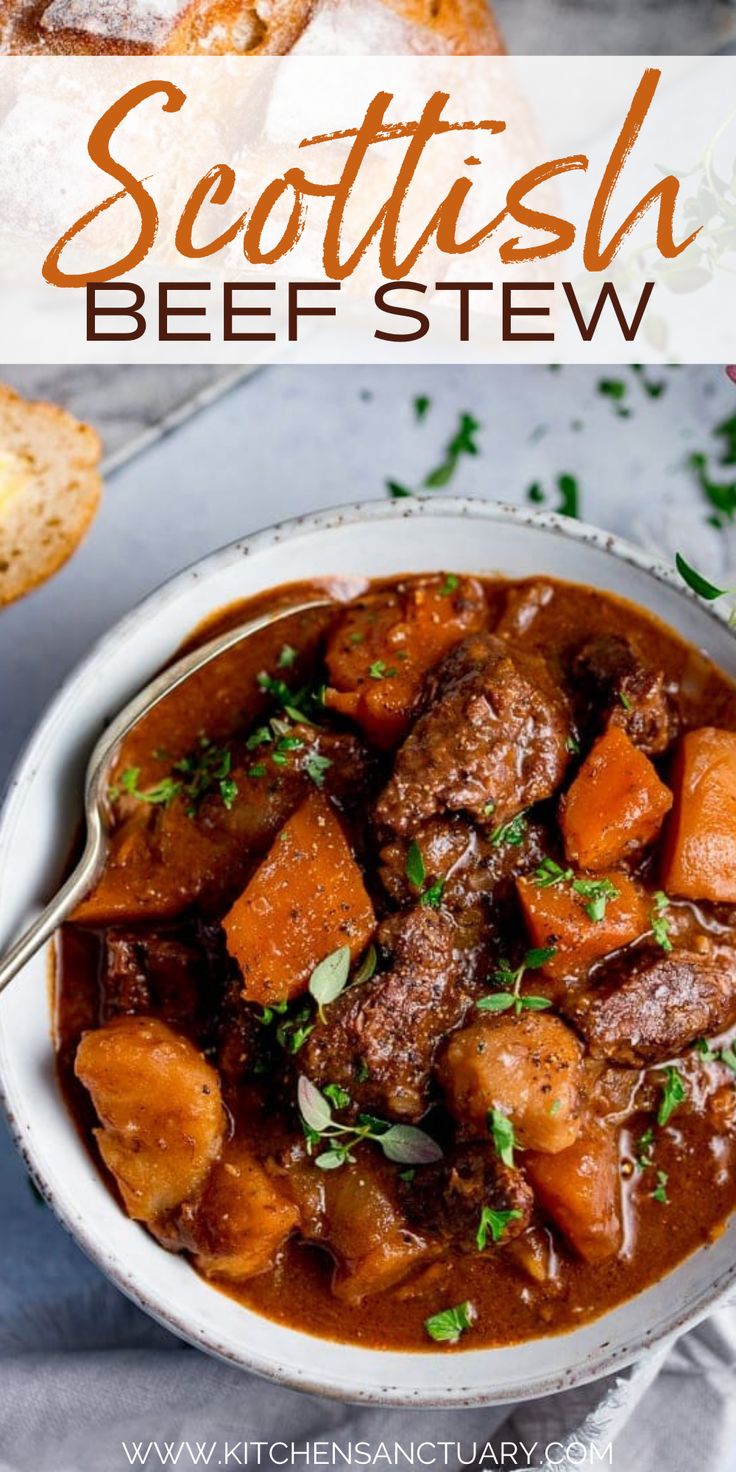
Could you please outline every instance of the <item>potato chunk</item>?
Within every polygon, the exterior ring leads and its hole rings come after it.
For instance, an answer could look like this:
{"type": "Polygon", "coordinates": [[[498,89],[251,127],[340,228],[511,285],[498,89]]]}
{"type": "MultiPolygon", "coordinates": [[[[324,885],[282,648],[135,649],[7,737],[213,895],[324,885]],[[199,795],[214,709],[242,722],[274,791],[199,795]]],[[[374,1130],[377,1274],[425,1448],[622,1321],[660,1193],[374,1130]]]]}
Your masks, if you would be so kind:
{"type": "Polygon", "coordinates": [[[76,1054],[75,1073],[89,1091],[102,1126],[95,1134],[102,1158],[115,1178],[129,1217],[151,1224],[198,1192],[222,1144],[226,1124],[217,1074],[193,1044],[154,1017],[125,1016],[83,1036],[76,1054]]]}
{"type": "Polygon", "coordinates": [[[463,1126],[471,1126],[478,1136],[487,1136],[487,1112],[497,1108],[511,1119],[519,1147],[555,1153],[573,1144],[580,1130],[581,1085],[583,1077],[581,1044],[569,1028],[559,1018],[540,1012],[501,1017],[483,1016],[452,1036],[439,1065],[439,1077],[451,1113],[463,1126]]]}
{"type": "Polygon", "coordinates": [[[556,953],[544,965],[545,974],[557,980],[584,975],[597,960],[609,953],[632,942],[651,928],[651,902],[644,890],[621,871],[610,871],[600,877],[609,882],[617,894],[606,899],[603,916],[597,920],[592,919],[587,910],[591,900],[575,891],[568,882],[542,887],[531,877],[517,880],[517,888],[532,947],[553,948],[556,953]]]}
{"type": "Polygon", "coordinates": [[[299,1224],[298,1208],[271,1179],[261,1164],[242,1141],[230,1142],[212,1169],[195,1206],[184,1208],[180,1225],[182,1240],[193,1254],[196,1267],[208,1277],[244,1281],[271,1268],[284,1241],[299,1224]]]}
{"type": "Polygon", "coordinates": [[[662,882],[668,893],[690,899],[736,904],[736,733],[706,726],[688,733],[681,740],[673,772],[674,807],[666,833],[662,882]]]}
{"type": "Polygon", "coordinates": [[[346,945],[354,958],[366,947],[376,925],[373,908],[358,867],[334,810],[318,791],[304,801],[281,830],[268,854],[223,921],[228,949],[242,971],[245,1000],[267,1006],[285,1001],[306,990],[311,973],[321,960],[346,945]]]}
{"type": "Polygon", "coordinates": [[[356,1163],[330,1173],[325,1188],[326,1223],[325,1232],[327,1243],[338,1260],[332,1287],[335,1296],[349,1303],[356,1303],[367,1297],[380,1293],[400,1282],[422,1261],[432,1254],[430,1243],[422,1233],[410,1229],[395,1197],[393,1174],[363,1151],[356,1163]]]}
{"type": "Polygon", "coordinates": [[[652,763],[619,726],[611,726],[594,744],[561,804],[560,819],[568,861],[580,868],[598,873],[616,866],[622,859],[644,847],[656,837],[673,800],[671,792],[660,780],[652,763]]]}
{"type": "Polygon", "coordinates": [[[539,1204],[566,1236],[579,1256],[589,1262],[597,1262],[616,1254],[621,1248],[623,1235],[617,1134],[610,1128],[597,1123],[567,1149],[555,1155],[530,1153],[525,1158],[524,1164],[539,1204]]]}

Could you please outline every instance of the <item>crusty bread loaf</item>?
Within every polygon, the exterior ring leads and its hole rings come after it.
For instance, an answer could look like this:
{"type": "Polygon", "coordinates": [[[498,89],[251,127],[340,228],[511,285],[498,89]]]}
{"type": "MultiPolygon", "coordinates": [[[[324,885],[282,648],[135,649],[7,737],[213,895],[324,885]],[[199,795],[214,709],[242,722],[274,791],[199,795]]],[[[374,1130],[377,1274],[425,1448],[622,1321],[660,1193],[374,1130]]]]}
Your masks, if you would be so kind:
{"type": "Polygon", "coordinates": [[[0,606],[16,600],[53,574],[74,552],[96,512],[101,492],[99,468],[101,444],[94,430],[54,404],[28,402],[8,387],[0,385],[0,606]]]}
{"type": "Polygon", "coordinates": [[[440,54],[493,54],[504,49],[486,0],[0,0],[0,53],[51,54],[194,54],[279,55],[289,53],[301,37],[307,44],[302,49],[313,54],[440,54]]]}

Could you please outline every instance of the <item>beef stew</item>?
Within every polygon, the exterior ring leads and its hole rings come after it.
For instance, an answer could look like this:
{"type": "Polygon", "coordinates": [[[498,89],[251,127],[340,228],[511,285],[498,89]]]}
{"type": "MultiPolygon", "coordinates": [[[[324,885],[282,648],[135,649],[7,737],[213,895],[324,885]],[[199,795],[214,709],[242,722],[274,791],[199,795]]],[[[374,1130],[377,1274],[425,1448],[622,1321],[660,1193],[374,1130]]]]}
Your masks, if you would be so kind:
{"type": "MultiPolygon", "coordinates": [[[[258,1312],[312,1333],[384,1349],[481,1348],[571,1329],[640,1291],[718,1235],[736,1202],[736,869],[736,688],[703,655],[641,610],[597,590],[540,579],[514,582],[449,574],[406,577],[335,592],[335,608],[303,613],[224,655],[144,720],[126,741],[110,790],[111,849],[104,874],[59,935],[56,1008],[57,1062],[66,1099],[125,1211],[208,1279],[258,1312]]],[[[304,584],[275,590],[220,614],[195,639],[313,591],[304,584]]]]}

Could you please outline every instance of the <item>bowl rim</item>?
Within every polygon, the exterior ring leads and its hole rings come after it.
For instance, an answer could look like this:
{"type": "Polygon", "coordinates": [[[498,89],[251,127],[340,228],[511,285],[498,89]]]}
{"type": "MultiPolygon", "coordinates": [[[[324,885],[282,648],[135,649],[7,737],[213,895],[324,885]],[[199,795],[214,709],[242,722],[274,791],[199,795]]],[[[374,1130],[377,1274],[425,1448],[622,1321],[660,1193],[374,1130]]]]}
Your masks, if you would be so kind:
{"type": "MultiPolygon", "coordinates": [[[[552,512],[481,498],[420,495],[395,500],[354,502],[285,519],[218,547],[165,579],[103,633],[67,674],[34,725],[15,762],[0,797],[0,858],[21,805],[25,778],[43,757],[44,742],[82,673],[142,630],[170,602],[175,602],[184,588],[245,556],[249,558],[284,541],[367,521],[389,521],[426,515],[436,519],[465,517],[489,522],[523,525],[592,547],[643,572],[698,607],[701,612],[736,636],[726,608],[699,599],[665,559],[613,532],[552,512]]],[[[0,1052],[0,1099],[11,1136],[29,1172],[60,1224],[108,1279],[149,1316],[171,1332],[229,1365],[261,1376],[296,1390],[346,1402],[403,1407],[452,1408],[510,1404],[509,1395],[490,1388],[469,1393],[461,1388],[409,1391],[385,1385],[346,1387],[325,1382],[308,1369],[304,1375],[284,1369],[247,1342],[235,1352],[220,1345],[206,1329],[198,1329],[175,1310],[151,1298],[120,1265],[109,1260],[93,1229],[71,1212],[47,1182],[13,1106],[0,1052]]],[[[655,1331],[642,1327],[621,1349],[610,1351],[604,1346],[574,1370],[538,1380],[523,1393],[525,1401],[591,1382],[626,1368],[703,1320],[732,1291],[736,1264],[726,1283],[715,1281],[703,1288],[689,1310],[674,1310],[655,1331]]],[[[473,1350],[474,1354],[493,1356],[506,1347],[473,1350]]]]}

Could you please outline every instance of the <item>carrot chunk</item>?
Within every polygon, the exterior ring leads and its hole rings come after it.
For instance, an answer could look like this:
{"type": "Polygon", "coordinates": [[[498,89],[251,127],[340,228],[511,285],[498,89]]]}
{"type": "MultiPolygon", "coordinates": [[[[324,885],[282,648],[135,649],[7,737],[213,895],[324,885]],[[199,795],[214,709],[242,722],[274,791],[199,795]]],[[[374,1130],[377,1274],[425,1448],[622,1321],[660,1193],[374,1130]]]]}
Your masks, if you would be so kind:
{"type": "Polygon", "coordinates": [[[535,948],[553,948],[554,954],[544,965],[544,973],[557,981],[583,974],[604,955],[632,942],[651,928],[651,902],[642,888],[620,871],[609,871],[593,881],[571,878],[543,888],[532,876],[517,880],[517,889],[531,944],[535,948]]]}
{"type": "Polygon", "coordinates": [[[660,780],[652,763],[620,727],[612,726],[597,741],[586,758],[561,805],[560,819],[568,861],[584,869],[599,872],[614,867],[627,855],[643,847],[655,838],[673,801],[672,793],[660,780]]]}
{"type": "Polygon", "coordinates": [[[618,1144],[615,1132],[597,1123],[565,1150],[554,1155],[530,1152],[524,1156],[524,1165],[540,1206],[566,1236],[575,1250],[586,1262],[598,1262],[616,1254],[622,1245],[623,1233],[621,1212],[618,1144]]]}
{"type": "Polygon", "coordinates": [[[680,743],[673,770],[674,806],[665,836],[662,882],[668,893],[690,899],[736,903],[736,733],[711,727],[705,727],[687,733],[680,743]]]}
{"type": "Polygon", "coordinates": [[[340,947],[348,946],[353,959],[364,949],[375,927],[373,907],[339,821],[327,800],[316,791],[291,816],[252,878],[223,921],[228,949],[242,970],[245,1000],[266,1005],[278,1004],[303,992],[316,965],[340,947]]]}
{"type": "Polygon", "coordinates": [[[370,595],[348,610],[327,644],[326,659],[329,681],[325,697],[326,706],[356,721],[375,744],[388,749],[404,737],[426,673],[438,660],[468,634],[486,626],[487,608],[482,588],[476,580],[449,574],[429,578],[403,592],[395,591],[370,595]]]}

